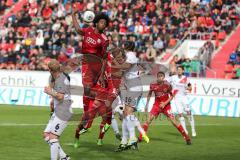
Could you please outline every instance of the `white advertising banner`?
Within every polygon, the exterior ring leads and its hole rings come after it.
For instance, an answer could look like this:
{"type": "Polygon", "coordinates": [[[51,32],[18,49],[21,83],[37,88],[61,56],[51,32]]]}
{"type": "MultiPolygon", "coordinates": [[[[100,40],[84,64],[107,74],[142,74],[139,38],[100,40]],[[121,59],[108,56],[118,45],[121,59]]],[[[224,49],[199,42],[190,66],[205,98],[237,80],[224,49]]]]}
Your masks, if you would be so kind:
{"type": "MultiPolygon", "coordinates": [[[[44,87],[48,85],[48,82],[50,74],[49,72],[33,71],[15,71],[1,70],[0,73],[0,104],[7,104],[24,105],[45,106],[49,106],[50,99],[49,98],[43,91],[44,87]]],[[[70,74],[71,80],[71,85],[80,86],[82,85],[81,74],[77,73],[72,73],[74,74],[70,74]]],[[[74,107],[78,107],[82,106],[82,97],[78,95],[73,95],[72,98],[74,102],[72,106],[74,107]]]]}
{"type": "MultiPolygon", "coordinates": [[[[198,115],[220,116],[229,117],[239,117],[240,111],[240,81],[238,80],[230,80],[216,79],[194,78],[190,78],[190,81],[193,87],[192,93],[188,95],[188,102],[190,106],[192,109],[193,114],[198,115]]],[[[142,98],[139,103],[138,109],[141,111],[145,111],[146,102],[146,98],[142,98]]],[[[149,108],[148,110],[149,112],[154,102],[154,98],[150,98],[149,108]]],[[[171,103],[173,112],[177,112],[176,111],[174,104],[175,103],[171,103]]],[[[144,86],[144,90],[147,91],[148,87],[149,86],[144,86]]]]}
{"type": "MultiPolygon", "coordinates": [[[[188,95],[189,102],[188,102],[193,111],[194,115],[207,115],[216,116],[235,117],[239,117],[240,105],[240,80],[226,80],[214,79],[194,78],[190,78],[193,88],[192,93],[188,95]]],[[[10,71],[0,70],[0,104],[26,105],[43,106],[49,106],[50,99],[43,91],[44,86],[48,85],[49,72],[27,71],[10,71]]],[[[81,74],[77,73],[72,73],[74,74],[70,74],[71,80],[71,85],[82,86],[81,74]]],[[[72,107],[82,107],[82,101],[81,90],[79,94],[75,92],[72,98],[74,102],[72,107]]],[[[146,97],[142,97],[139,103],[138,108],[139,111],[144,111],[146,103],[146,97]]],[[[149,105],[149,111],[154,103],[154,98],[151,98],[149,105]]],[[[149,86],[144,86],[144,92],[148,91],[149,86]]],[[[174,104],[172,107],[174,111],[174,104]]]]}

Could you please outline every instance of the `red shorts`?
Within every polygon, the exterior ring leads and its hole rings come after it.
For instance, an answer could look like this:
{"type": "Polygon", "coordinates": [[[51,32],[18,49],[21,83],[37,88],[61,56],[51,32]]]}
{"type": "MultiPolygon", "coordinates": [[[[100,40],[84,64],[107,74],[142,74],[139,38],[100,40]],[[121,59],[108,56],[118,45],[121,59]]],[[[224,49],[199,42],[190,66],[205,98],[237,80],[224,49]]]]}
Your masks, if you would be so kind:
{"type": "Polygon", "coordinates": [[[154,103],[152,108],[150,112],[153,116],[157,117],[160,113],[162,113],[166,116],[171,119],[175,118],[174,117],[173,113],[171,113],[171,108],[170,104],[167,104],[164,108],[160,108],[159,105],[161,103],[154,103]]]}
{"type": "Polygon", "coordinates": [[[103,105],[98,106],[94,106],[93,103],[93,101],[92,101],[89,108],[88,113],[89,111],[89,116],[90,114],[92,119],[93,117],[93,119],[98,116],[102,116],[102,117],[106,116],[110,117],[108,116],[112,117],[112,108],[110,107],[106,107],[106,104],[105,106],[103,101],[102,104],[103,105]]]}
{"type": "Polygon", "coordinates": [[[96,99],[102,101],[106,101],[106,100],[110,101],[114,101],[116,99],[117,95],[117,93],[112,93],[115,88],[118,93],[119,86],[120,88],[121,80],[122,79],[112,79],[106,83],[111,84],[106,88],[104,88],[99,85],[97,85],[92,88],[96,94],[95,100],[96,99]]]}
{"type": "Polygon", "coordinates": [[[82,66],[82,82],[83,86],[91,86],[89,87],[96,85],[98,79],[101,73],[102,65],[101,63],[95,63],[87,64],[89,63],[84,63],[82,66]]]}

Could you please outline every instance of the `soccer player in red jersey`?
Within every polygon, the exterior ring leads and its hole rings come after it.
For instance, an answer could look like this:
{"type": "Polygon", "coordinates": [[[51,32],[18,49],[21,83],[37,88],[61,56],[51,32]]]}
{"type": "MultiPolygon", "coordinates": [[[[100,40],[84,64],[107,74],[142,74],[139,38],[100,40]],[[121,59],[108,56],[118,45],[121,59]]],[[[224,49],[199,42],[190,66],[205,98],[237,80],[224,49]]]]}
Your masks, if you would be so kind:
{"type": "Polygon", "coordinates": [[[112,48],[111,53],[108,54],[108,61],[105,72],[107,78],[105,82],[105,85],[102,86],[98,84],[94,87],[98,90],[96,92],[94,102],[89,105],[89,109],[88,111],[90,116],[88,117],[90,121],[88,121],[88,126],[86,127],[90,127],[92,123],[92,121],[96,116],[97,114],[101,116],[102,117],[102,121],[100,125],[100,129],[99,136],[97,144],[102,146],[103,142],[104,134],[106,133],[109,128],[111,124],[112,116],[112,104],[118,95],[123,73],[120,69],[115,69],[111,67],[114,66],[114,61],[118,61],[118,63],[124,62],[124,51],[117,47],[113,49],[112,48]]]}
{"type": "Polygon", "coordinates": [[[76,130],[75,138],[79,140],[79,132],[81,132],[81,130],[85,131],[87,127],[87,123],[89,115],[88,114],[88,109],[90,102],[94,100],[94,96],[93,98],[95,87],[98,81],[101,83],[105,82],[104,81],[104,72],[107,59],[107,54],[106,52],[109,42],[106,35],[105,36],[104,31],[107,27],[109,23],[109,18],[106,14],[102,13],[96,15],[93,21],[94,26],[92,28],[92,26],[84,28],[80,28],[80,27],[75,16],[78,10],[74,10],[72,14],[73,24],[77,32],[82,36],[83,36],[82,49],[83,56],[82,63],[82,70],[84,71],[82,74],[82,81],[84,89],[83,101],[84,107],[84,113],[82,119],[81,117],[81,121],[84,123],[80,123],[76,130]]]}
{"type": "MultiPolygon", "coordinates": [[[[167,117],[183,136],[187,144],[190,145],[191,143],[190,137],[188,135],[183,128],[181,124],[177,122],[173,113],[171,113],[171,109],[170,102],[171,101],[173,97],[172,92],[172,88],[170,84],[170,83],[165,80],[164,81],[165,76],[164,72],[158,72],[157,77],[157,82],[154,82],[150,84],[150,90],[148,94],[146,106],[147,109],[149,102],[150,99],[153,91],[155,95],[155,101],[147,119],[147,120],[143,126],[144,130],[147,132],[148,129],[150,124],[154,118],[158,116],[161,112],[162,113],[167,117]]],[[[141,140],[141,136],[140,134],[139,140],[141,140]]]]}

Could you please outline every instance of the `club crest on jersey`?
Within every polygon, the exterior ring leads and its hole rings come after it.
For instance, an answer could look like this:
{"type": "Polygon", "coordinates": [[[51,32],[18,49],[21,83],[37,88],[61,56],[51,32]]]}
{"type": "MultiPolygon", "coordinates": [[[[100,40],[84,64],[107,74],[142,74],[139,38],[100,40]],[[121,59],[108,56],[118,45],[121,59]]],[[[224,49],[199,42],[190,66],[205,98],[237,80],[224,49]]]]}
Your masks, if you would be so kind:
{"type": "Polygon", "coordinates": [[[91,37],[87,37],[87,42],[95,45],[97,42],[93,39],[91,37]]]}

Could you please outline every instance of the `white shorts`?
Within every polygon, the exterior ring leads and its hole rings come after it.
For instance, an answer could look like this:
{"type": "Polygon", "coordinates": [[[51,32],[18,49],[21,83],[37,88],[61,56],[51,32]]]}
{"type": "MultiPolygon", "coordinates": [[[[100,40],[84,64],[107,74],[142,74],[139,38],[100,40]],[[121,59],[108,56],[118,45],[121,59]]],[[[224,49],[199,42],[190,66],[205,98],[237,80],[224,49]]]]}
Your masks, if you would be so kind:
{"type": "Polygon", "coordinates": [[[142,95],[142,91],[137,91],[139,90],[134,91],[126,90],[122,92],[122,96],[121,99],[122,97],[122,102],[126,105],[130,106],[134,108],[137,108],[139,100],[141,99],[142,95]]]}
{"type": "Polygon", "coordinates": [[[60,136],[66,127],[67,127],[68,121],[64,121],[58,118],[55,114],[55,112],[51,117],[44,131],[45,132],[49,132],[55,134],[53,135],[57,135],[60,136]]]}
{"type": "Polygon", "coordinates": [[[142,85],[141,80],[140,78],[133,78],[135,79],[131,79],[125,80],[125,84],[126,88],[123,90],[121,90],[121,94],[122,102],[126,105],[130,106],[136,109],[140,99],[142,97],[143,89],[142,85]]]}
{"type": "Polygon", "coordinates": [[[188,103],[188,101],[187,97],[174,97],[172,101],[171,106],[173,112],[177,112],[177,114],[187,113],[187,112],[191,111],[191,109],[188,103]]]}

